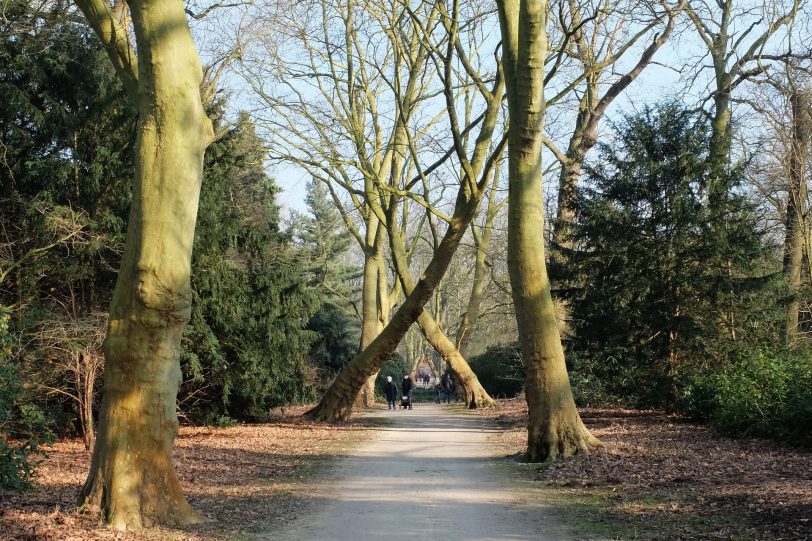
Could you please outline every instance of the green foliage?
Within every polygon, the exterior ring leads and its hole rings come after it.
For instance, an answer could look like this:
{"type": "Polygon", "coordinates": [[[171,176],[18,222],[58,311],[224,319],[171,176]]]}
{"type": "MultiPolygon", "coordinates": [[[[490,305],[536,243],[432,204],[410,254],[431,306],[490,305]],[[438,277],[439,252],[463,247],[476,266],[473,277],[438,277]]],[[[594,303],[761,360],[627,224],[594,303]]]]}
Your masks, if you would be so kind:
{"type": "Polygon", "coordinates": [[[308,329],[316,334],[308,356],[319,370],[318,385],[321,391],[341,368],[357,354],[360,335],[359,321],[349,316],[352,309],[350,301],[354,293],[351,286],[352,280],[359,276],[359,270],[346,262],[348,252],[353,242],[352,236],[348,231],[336,207],[323,183],[314,179],[308,184],[306,200],[310,215],[294,214],[292,227],[294,234],[307,260],[304,278],[310,286],[318,290],[321,296],[321,306],[308,323],[308,329]]]}
{"type": "Polygon", "coordinates": [[[505,346],[491,346],[483,353],[470,359],[469,364],[488,394],[495,398],[511,398],[517,396],[523,388],[525,375],[523,361],[517,344],[505,346]]]}
{"type": "Polygon", "coordinates": [[[11,343],[12,338],[9,332],[9,312],[0,306],[0,490],[23,490],[29,486],[32,469],[30,453],[35,450],[40,441],[50,439],[50,433],[39,409],[32,405],[24,402],[24,385],[16,367],[10,362],[12,355],[11,343]],[[8,441],[9,435],[15,439],[14,444],[8,441]]]}
{"type": "Polygon", "coordinates": [[[730,435],[754,435],[773,438],[810,447],[812,443],[812,365],[809,361],[811,352],[807,350],[781,350],[761,349],[728,366],[718,370],[693,374],[686,376],[679,405],[682,410],[693,417],[709,420],[712,426],[722,433],[730,435]]]}
{"type": "Polygon", "coordinates": [[[350,318],[345,311],[330,302],[325,302],[309,321],[307,328],[317,336],[313,342],[309,354],[310,360],[319,368],[324,371],[327,378],[331,378],[358,353],[359,329],[358,321],[350,318]]]}
{"type": "MultiPolygon", "coordinates": [[[[241,419],[264,419],[272,406],[313,400],[312,369],[305,361],[314,334],[304,328],[318,305],[318,295],[301,278],[305,268],[288,234],[279,229],[279,210],[275,201],[278,190],[274,181],[265,174],[263,163],[265,151],[248,117],[244,115],[207,150],[193,256],[192,285],[194,293],[192,319],[184,334],[182,364],[187,381],[179,398],[194,419],[214,419],[225,416],[241,419]]],[[[213,116],[222,118],[222,114],[216,109],[213,116]]]]}
{"type": "Polygon", "coordinates": [[[730,193],[713,208],[707,203],[709,170],[707,159],[709,132],[706,120],[672,103],[628,117],[618,128],[615,146],[602,145],[600,162],[589,171],[589,183],[580,191],[575,236],[577,249],[568,254],[568,282],[573,334],[568,349],[577,359],[573,370],[594,387],[596,377],[606,389],[637,406],[662,406],[674,404],[676,377],[683,370],[710,362],[725,363],[743,339],[753,343],[777,333],[773,295],[764,295],[772,271],[752,205],[735,191],[739,176],[729,178],[730,193]]]}
{"type": "MultiPolygon", "coordinates": [[[[3,3],[3,16],[0,22],[0,138],[3,150],[0,168],[0,274],[12,268],[12,274],[0,278],[0,304],[10,308],[10,332],[18,346],[8,361],[24,387],[16,402],[12,432],[20,441],[35,442],[52,429],[70,433],[77,417],[75,402],[65,394],[47,392],[72,390],[78,380],[69,373],[70,360],[83,346],[70,340],[57,340],[55,332],[43,339],[43,326],[50,323],[52,328],[82,328],[91,315],[103,313],[111,296],[126,226],[132,174],[132,145],[136,115],[129,103],[103,49],[94,34],[70,3],[60,2],[35,3],[13,0],[3,3]]],[[[89,333],[80,332],[80,341],[89,333]]]]}

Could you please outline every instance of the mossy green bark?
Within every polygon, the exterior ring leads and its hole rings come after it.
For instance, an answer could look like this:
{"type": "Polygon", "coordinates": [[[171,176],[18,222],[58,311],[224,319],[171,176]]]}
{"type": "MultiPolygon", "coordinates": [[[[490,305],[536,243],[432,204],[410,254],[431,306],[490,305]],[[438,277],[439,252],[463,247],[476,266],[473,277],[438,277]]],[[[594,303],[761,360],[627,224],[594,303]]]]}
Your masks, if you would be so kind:
{"type": "Polygon", "coordinates": [[[202,175],[203,154],[213,135],[211,124],[204,111],[199,91],[203,76],[198,54],[185,19],[184,3],[179,0],[129,0],[137,48],[138,65],[135,96],[139,110],[133,195],[124,253],[112,300],[104,348],[105,354],[104,392],[91,468],[80,497],[85,508],[98,508],[115,529],[134,529],[155,524],[182,525],[200,520],[185,498],[174,469],[172,450],[178,427],[176,399],[181,377],[179,358],[181,337],[191,311],[190,267],[192,247],[202,175]]]}
{"type": "Polygon", "coordinates": [[[545,112],[543,72],[547,49],[545,24],[546,2],[529,0],[500,0],[498,5],[503,41],[505,75],[510,120],[508,138],[509,187],[508,238],[508,266],[521,346],[526,372],[526,399],[529,407],[527,460],[533,462],[551,460],[586,451],[600,443],[584,426],[577,411],[568,378],[544,256],[542,172],[541,155],[543,136],[542,129],[545,112]]]}

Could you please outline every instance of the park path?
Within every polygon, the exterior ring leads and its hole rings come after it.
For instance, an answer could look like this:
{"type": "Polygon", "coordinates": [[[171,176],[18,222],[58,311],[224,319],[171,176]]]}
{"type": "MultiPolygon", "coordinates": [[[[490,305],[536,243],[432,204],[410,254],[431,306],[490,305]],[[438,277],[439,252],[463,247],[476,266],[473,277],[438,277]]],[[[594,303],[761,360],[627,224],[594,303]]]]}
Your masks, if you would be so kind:
{"type": "Polygon", "coordinates": [[[454,410],[445,405],[417,404],[412,411],[377,411],[369,415],[386,417],[392,421],[376,429],[377,434],[339,462],[334,474],[326,476],[327,481],[314,488],[314,507],[268,538],[306,541],[327,539],[336,541],[395,540],[460,540],[473,541],[496,540],[558,540],[569,538],[542,504],[523,501],[512,491],[504,473],[504,460],[488,439],[500,429],[486,421],[454,410]],[[499,475],[498,462],[503,462],[503,475],[499,475]]]}

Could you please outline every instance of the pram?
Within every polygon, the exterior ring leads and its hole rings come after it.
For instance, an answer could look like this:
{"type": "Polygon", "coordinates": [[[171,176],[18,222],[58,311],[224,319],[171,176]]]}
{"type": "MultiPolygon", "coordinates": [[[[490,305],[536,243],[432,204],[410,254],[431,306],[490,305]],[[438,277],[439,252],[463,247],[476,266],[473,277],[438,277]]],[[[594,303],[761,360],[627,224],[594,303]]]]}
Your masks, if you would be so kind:
{"type": "Polygon", "coordinates": [[[401,403],[401,409],[411,409],[411,401],[409,396],[402,396],[401,403]]]}

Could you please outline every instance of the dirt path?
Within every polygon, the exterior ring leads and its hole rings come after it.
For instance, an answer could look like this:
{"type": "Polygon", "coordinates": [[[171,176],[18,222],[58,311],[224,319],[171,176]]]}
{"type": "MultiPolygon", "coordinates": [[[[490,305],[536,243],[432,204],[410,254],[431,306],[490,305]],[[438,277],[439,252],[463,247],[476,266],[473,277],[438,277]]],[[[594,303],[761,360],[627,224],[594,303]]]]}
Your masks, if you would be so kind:
{"type": "Polygon", "coordinates": [[[268,534],[267,539],[360,541],[367,540],[529,540],[564,539],[568,537],[543,505],[520,501],[498,469],[499,458],[488,438],[499,429],[486,421],[454,412],[447,406],[419,403],[413,411],[383,411],[372,414],[390,419],[391,423],[378,429],[379,434],[340,462],[334,476],[314,489],[315,505],[284,528],[268,534]]]}

